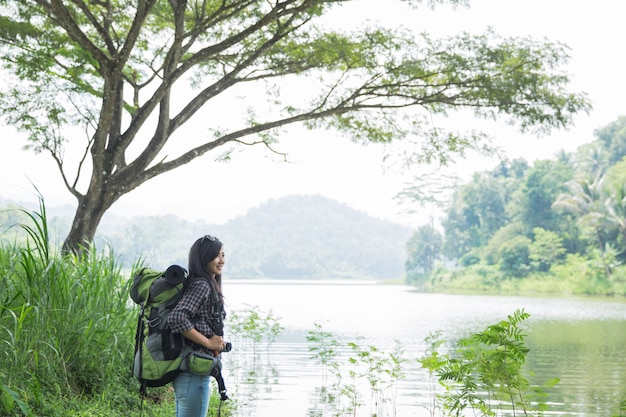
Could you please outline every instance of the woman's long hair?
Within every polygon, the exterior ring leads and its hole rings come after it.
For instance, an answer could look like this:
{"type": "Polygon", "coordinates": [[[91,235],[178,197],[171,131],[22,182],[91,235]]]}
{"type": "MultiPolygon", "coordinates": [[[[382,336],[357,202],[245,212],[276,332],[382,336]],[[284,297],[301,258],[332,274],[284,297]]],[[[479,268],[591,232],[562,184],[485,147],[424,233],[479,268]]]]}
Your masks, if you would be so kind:
{"type": "Polygon", "coordinates": [[[207,264],[218,256],[221,250],[223,245],[221,241],[215,237],[209,235],[205,235],[195,241],[190,249],[188,262],[189,278],[193,279],[201,277],[206,278],[210,282],[217,292],[221,304],[224,305],[224,299],[222,291],[222,279],[221,274],[213,276],[207,269],[207,264]]]}

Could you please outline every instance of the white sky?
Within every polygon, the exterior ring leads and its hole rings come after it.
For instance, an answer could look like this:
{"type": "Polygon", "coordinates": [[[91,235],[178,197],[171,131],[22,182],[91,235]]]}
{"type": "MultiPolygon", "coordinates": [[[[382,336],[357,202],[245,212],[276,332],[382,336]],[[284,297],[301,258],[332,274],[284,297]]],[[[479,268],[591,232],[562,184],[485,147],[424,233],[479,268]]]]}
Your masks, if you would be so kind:
{"type": "MultiPolygon", "coordinates": [[[[381,146],[358,146],[344,139],[335,139],[330,131],[302,133],[296,128],[281,141],[280,149],[289,153],[290,164],[280,163],[260,148],[236,153],[230,163],[213,163],[220,152],[206,155],[193,163],[152,180],[118,201],[110,211],[121,214],[154,214],[169,213],[188,218],[199,218],[215,223],[223,223],[270,199],[292,194],[319,194],[339,201],[374,216],[412,225],[423,223],[427,215],[403,215],[393,198],[416,174],[438,169],[421,167],[412,172],[391,172],[383,167],[381,146]]],[[[434,36],[454,34],[464,30],[480,34],[489,25],[502,35],[529,36],[563,42],[570,46],[572,58],[567,68],[572,76],[572,91],[586,91],[595,107],[589,115],[579,115],[572,129],[541,138],[522,134],[503,124],[486,125],[510,158],[523,157],[530,161],[552,157],[560,148],[570,151],[594,139],[593,131],[626,114],[623,98],[626,94],[624,42],[626,38],[626,26],[623,21],[626,4],[620,0],[575,1],[567,0],[473,0],[470,8],[453,11],[442,6],[431,13],[422,9],[412,12],[395,0],[360,0],[344,14],[336,14],[336,22],[343,25],[359,24],[359,17],[412,27],[429,32],[434,36]]],[[[31,182],[42,192],[47,206],[76,203],[65,189],[49,155],[35,155],[21,149],[23,136],[7,126],[0,126],[0,194],[3,198],[24,201],[37,201],[31,182]]],[[[497,160],[472,157],[447,170],[468,175],[473,170],[492,169],[497,160]]]]}

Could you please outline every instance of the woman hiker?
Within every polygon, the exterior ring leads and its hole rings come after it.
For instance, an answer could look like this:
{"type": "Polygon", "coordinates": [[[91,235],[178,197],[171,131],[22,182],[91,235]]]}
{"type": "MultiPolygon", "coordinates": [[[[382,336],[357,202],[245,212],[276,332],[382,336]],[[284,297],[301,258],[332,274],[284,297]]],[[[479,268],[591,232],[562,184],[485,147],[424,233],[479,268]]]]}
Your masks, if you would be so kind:
{"type": "MultiPolygon", "coordinates": [[[[169,323],[173,332],[182,333],[187,343],[194,351],[199,352],[217,357],[227,346],[223,336],[223,320],[225,316],[224,299],[222,292],[222,272],[225,262],[224,248],[222,242],[214,236],[206,235],[195,241],[190,249],[188,262],[189,283],[181,299],[169,315],[169,323]]],[[[211,375],[199,375],[189,372],[181,371],[173,382],[176,406],[176,417],[206,417],[209,408],[211,375]]]]}

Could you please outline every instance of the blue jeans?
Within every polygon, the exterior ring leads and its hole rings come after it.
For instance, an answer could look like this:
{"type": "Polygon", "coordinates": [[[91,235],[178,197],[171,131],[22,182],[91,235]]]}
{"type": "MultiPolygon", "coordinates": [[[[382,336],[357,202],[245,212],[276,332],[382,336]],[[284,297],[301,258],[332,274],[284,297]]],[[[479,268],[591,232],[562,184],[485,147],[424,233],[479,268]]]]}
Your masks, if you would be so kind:
{"type": "Polygon", "coordinates": [[[197,375],[186,372],[180,372],[173,382],[176,404],[176,417],[206,417],[209,408],[210,392],[210,375],[202,376],[197,375]]]}

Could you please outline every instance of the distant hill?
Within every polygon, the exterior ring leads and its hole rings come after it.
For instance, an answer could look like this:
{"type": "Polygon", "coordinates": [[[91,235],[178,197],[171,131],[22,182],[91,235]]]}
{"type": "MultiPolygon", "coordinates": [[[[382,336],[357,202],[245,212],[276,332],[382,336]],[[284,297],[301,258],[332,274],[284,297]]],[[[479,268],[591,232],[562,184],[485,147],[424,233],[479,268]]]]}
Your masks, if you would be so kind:
{"type": "Polygon", "coordinates": [[[404,273],[405,245],[411,233],[410,229],[393,223],[375,218],[332,200],[318,196],[290,196],[270,201],[225,225],[219,230],[234,260],[228,267],[232,275],[246,277],[297,278],[398,278],[404,273]]]}
{"type": "MultiPolygon", "coordinates": [[[[127,217],[108,215],[103,219],[96,237],[97,248],[111,247],[127,268],[140,257],[153,268],[163,268],[172,263],[186,265],[188,248],[198,236],[208,233],[216,235],[224,242],[227,262],[225,272],[228,278],[323,279],[341,278],[360,279],[377,279],[400,278],[404,273],[404,262],[406,258],[406,243],[412,232],[410,228],[372,217],[338,202],[321,196],[296,195],[271,200],[222,225],[213,225],[207,222],[186,220],[172,215],[158,216],[127,217]]],[[[52,230],[67,230],[71,217],[64,208],[58,215],[52,207],[47,210],[52,230]]]]}

